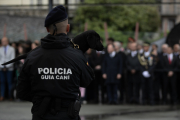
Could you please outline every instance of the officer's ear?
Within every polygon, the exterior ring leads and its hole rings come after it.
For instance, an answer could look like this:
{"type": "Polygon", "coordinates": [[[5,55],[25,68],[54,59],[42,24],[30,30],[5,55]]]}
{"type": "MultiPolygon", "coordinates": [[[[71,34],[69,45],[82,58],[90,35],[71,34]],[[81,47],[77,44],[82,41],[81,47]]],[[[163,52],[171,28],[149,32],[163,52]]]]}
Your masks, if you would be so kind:
{"type": "Polygon", "coordinates": [[[70,30],[70,24],[67,24],[66,30],[67,34],[70,30]]]}

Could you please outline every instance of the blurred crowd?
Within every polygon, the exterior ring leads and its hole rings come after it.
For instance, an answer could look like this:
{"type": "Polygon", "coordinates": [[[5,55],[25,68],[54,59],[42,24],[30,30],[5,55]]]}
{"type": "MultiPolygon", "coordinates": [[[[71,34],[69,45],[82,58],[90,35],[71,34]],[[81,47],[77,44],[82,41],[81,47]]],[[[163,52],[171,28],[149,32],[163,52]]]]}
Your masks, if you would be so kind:
{"type": "MultiPolygon", "coordinates": [[[[4,66],[0,65],[0,90],[1,92],[0,97],[0,101],[2,101],[6,98],[7,98],[12,101],[16,96],[16,85],[18,78],[20,72],[24,62],[23,58],[22,60],[19,61],[13,64],[9,64],[4,66]]],[[[10,43],[7,37],[3,37],[1,40],[0,45],[0,62],[1,64],[11,60],[12,59],[25,53],[27,53],[41,44],[38,42],[40,41],[36,40],[33,42],[29,40],[20,40],[17,42],[12,42],[10,43]]]]}
{"type": "MultiPolygon", "coordinates": [[[[88,61],[88,65],[89,65],[93,68],[95,75],[95,80],[86,88],[80,88],[81,92],[82,101],[84,104],[88,103],[99,104],[97,103],[108,104],[140,104],[144,105],[149,104],[149,105],[164,104],[172,104],[174,105],[180,103],[180,87],[178,86],[180,77],[180,45],[176,44],[173,46],[168,46],[166,43],[161,46],[161,52],[158,51],[158,45],[140,41],[135,41],[131,36],[128,40],[127,47],[123,48],[123,43],[119,41],[115,41],[112,37],[107,40],[107,47],[102,51],[98,51],[90,49],[87,51],[85,55],[88,61]]],[[[4,66],[0,66],[0,90],[1,92],[0,101],[3,101],[5,99],[13,100],[17,100],[16,95],[16,85],[20,71],[23,65],[24,60],[17,61],[18,62],[4,66]]],[[[4,37],[1,39],[0,56],[0,63],[6,62],[18,56],[28,52],[40,45],[38,39],[33,42],[29,40],[20,40],[16,42],[9,43],[8,37],[4,37]]]]}
{"type": "Polygon", "coordinates": [[[112,38],[109,38],[107,42],[107,47],[102,51],[97,51],[89,49],[86,54],[89,64],[94,70],[95,75],[95,79],[86,89],[82,89],[83,93],[84,103],[97,103],[101,102],[103,104],[125,104],[123,103],[132,104],[153,105],[162,104],[166,105],[167,104],[175,105],[179,103],[180,99],[180,87],[178,86],[180,82],[180,47],[178,43],[173,46],[168,46],[166,43],[161,46],[161,52],[158,51],[158,45],[140,41],[136,41],[132,38],[128,38],[127,48],[123,48],[123,42],[116,41],[112,38]]]}

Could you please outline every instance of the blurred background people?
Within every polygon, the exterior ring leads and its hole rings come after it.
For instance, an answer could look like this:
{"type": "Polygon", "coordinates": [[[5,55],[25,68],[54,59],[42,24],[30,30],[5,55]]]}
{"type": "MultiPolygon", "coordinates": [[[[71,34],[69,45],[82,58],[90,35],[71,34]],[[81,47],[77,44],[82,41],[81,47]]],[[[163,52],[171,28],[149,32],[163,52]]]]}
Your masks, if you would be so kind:
{"type": "Polygon", "coordinates": [[[115,51],[115,46],[114,48],[113,44],[109,44],[107,47],[108,54],[106,54],[103,62],[103,78],[106,80],[105,83],[107,87],[107,93],[109,104],[118,104],[117,98],[117,94],[119,79],[121,79],[122,69],[122,63],[121,58],[115,51]]]}
{"type": "MultiPolygon", "coordinates": [[[[5,84],[7,80],[8,88],[8,95],[9,99],[12,99],[11,91],[12,83],[12,75],[14,67],[13,64],[9,64],[5,66],[0,65],[0,72],[1,88],[1,94],[0,101],[4,100],[5,94],[6,84],[5,84]]],[[[9,45],[9,41],[7,37],[3,37],[1,41],[2,47],[0,47],[0,64],[1,64],[10,60],[14,58],[15,56],[15,52],[14,48],[9,45]]]]}
{"type": "Polygon", "coordinates": [[[178,63],[177,74],[176,72],[177,76],[176,83],[177,95],[177,99],[178,101],[176,102],[180,103],[180,86],[179,88],[180,82],[180,48],[179,50],[179,54],[177,58],[178,63]]]}
{"type": "Polygon", "coordinates": [[[141,41],[137,41],[137,50],[139,54],[143,54],[143,42],[141,41]]]}
{"type": "Polygon", "coordinates": [[[176,57],[179,55],[179,51],[180,47],[179,44],[175,44],[173,47],[173,52],[176,57]]]}
{"type": "Polygon", "coordinates": [[[108,38],[107,41],[106,45],[107,45],[104,50],[106,54],[107,53],[108,54],[107,50],[107,46],[110,44],[113,44],[114,40],[113,38],[108,38]]]}
{"type": "Polygon", "coordinates": [[[36,42],[34,42],[31,44],[31,48],[32,50],[39,46],[40,45],[36,42]]]}
{"type": "Polygon", "coordinates": [[[134,42],[130,44],[130,47],[131,53],[127,55],[126,64],[127,69],[127,73],[128,89],[128,103],[132,103],[139,104],[140,102],[140,95],[139,97],[141,80],[140,71],[140,64],[138,58],[137,44],[134,42]]]}
{"type": "Polygon", "coordinates": [[[151,43],[146,42],[143,44],[143,48],[144,52],[143,54],[139,56],[139,60],[141,65],[142,77],[142,104],[147,104],[154,105],[153,92],[153,76],[154,78],[153,74],[155,65],[154,57],[151,54],[149,50],[150,44],[151,43]]]}
{"type": "MultiPolygon", "coordinates": [[[[102,77],[102,64],[104,59],[105,51],[99,51],[93,50],[92,53],[92,65],[94,70],[95,76],[95,81],[93,81],[94,85],[94,97],[95,97],[94,101],[95,99],[94,103],[98,103],[100,102],[99,97],[99,88],[101,91],[101,103],[105,103],[106,102],[105,98],[105,94],[106,88],[104,84],[105,83],[102,77]]],[[[108,41],[110,42],[107,44],[111,44],[113,40],[111,37],[108,41]]],[[[102,42],[102,39],[101,40],[102,42]]]]}
{"type": "Polygon", "coordinates": [[[118,88],[120,92],[120,96],[119,101],[120,104],[124,102],[125,95],[126,89],[125,91],[126,87],[125,81],[127,80],[125,80],[126,74],[126,67],[125,60],[126,62],[126,57],[125,53],[121,51],[121,43],[119,41],[115,41],[114,44],[115,49],[116,53],[120,55],[122,63],[125,63],[123,64],[122,65],[122,74],[120,75],[122,75],[120,80],[119,83],[118,88]]]}
{"type": "Polygon", "coordinates": [[[178,65],[177,57],[173,54],[173,50],[172,47],[169,46],[167,50],[167,56],[164,56],[164,57],[163,61],[161,61],[163,69],[164,69],[163,80],[163,98],[164,96],[163,100],[164,104],[167,104],[168,100],[167,102],[167,95],[169,91],[171,98],[171,102],[172,104],[176,104],[177,100],[176,102],[177,98],[176,87],[176,72],[178,65]]]}

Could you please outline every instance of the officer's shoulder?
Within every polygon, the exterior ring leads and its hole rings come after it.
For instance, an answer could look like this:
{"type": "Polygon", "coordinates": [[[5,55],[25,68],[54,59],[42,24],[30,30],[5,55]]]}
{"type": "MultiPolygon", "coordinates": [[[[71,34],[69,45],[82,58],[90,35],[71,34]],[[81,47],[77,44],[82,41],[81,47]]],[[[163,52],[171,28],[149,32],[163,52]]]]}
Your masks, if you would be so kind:
{"type": "Polygon", "coordinates": [[[84,58],[84,53],[79,49],[75,49],[71,47],[68,47],[73,50],[74,54],[78,57],[80,57],[84,58]]]}
{"type": "Polygon", "coordinates": [[[79,60],[82,61],[80,60],[86,61],[87,61],[87,60],[83,52],[79,49],[75,49],[71,47],[69,47],[70,51],[71,49],[73,53],[71,53],[75,56],[70,56],[77,60],[79,60]]]}

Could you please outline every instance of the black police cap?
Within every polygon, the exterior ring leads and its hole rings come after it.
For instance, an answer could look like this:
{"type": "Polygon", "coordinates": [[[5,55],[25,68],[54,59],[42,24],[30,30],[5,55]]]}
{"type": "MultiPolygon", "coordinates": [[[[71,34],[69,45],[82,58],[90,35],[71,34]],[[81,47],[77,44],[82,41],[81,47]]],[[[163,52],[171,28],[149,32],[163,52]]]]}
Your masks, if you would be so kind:
{"type": "Polygon", "coordinates": [[[44,26],[47,27],[52,24],[53,24],[64,21],[68,18],[68,15],[67,15],[65,7],[61,5],[57,6],[51,10],[47,16],[46,15],[45,24],[44,26]]]}

